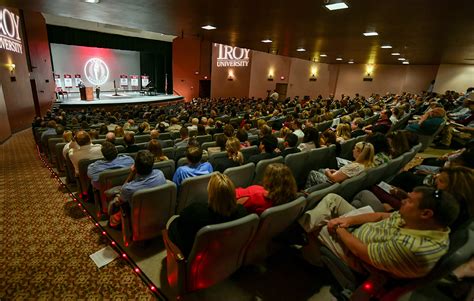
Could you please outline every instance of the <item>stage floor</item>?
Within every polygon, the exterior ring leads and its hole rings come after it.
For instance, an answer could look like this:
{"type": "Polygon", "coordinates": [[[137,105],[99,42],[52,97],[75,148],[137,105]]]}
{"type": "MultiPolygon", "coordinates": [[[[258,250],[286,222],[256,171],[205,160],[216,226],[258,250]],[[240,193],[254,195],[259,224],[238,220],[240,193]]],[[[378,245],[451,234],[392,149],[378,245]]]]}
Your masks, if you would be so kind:
{"type": "Polygon", "coordinates": [[[130,104],[134,105],[137,104],[147,104],[167,102],[171,102],[180,101],[184,99],[182,96],[176,95],[169,95],[161,94],[150,96],[140,94],[136,92],[119,93],[119,96],[114,96],[112,92],[105,92],[100,94],[100,99],[96,99],[89,101],[81,100],[79,93],[71,93],[67,96],[58,96],[60,97],[56,104],[61,108],[67,108],[89,106],[107,106],[111,105],[115,106],[119,105],[130,104]]]}

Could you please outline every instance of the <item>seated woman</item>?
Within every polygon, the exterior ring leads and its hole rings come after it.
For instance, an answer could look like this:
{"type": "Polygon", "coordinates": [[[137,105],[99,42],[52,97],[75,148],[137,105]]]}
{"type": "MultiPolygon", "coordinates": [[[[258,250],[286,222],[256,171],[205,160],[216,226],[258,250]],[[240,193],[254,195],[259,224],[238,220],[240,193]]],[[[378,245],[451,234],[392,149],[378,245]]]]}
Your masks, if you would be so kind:
{"type": "Polygon", "coordinates": [[[358,142],[355,146],[353,150],[353,156],[355,159],[355,161],[342,167],[338,170],[330,169],[322,169],[318,171],[312,170],[309,175],[306,183],[305,188],[309,188],[316,185],[324,183],[340,183],[349,178],[356,176],[361,173],[366,169],[374,166],[374,148],[372,144],[367,142],[358,142]]]}
{"type": "Polygon", "coordinates": [[[251,145],[251,144],[248,140],[248,135],[247,131],[243,128],[241,128],[237,131],[236,136],[239,140],[242,148],[250,147],[251,145]]]}
{"type": "Polygon", "coordinates": [[[386,136],[380,133],[376,133],[367,137],[366,141],[370,143],[374,146],[374,153],[375,151],[374,160],[375,166],[378,166],[389,161],[390,159],[390,147],[387,139],[386,136]]]}
{"type": "Polygon", "coordinates": [[[217,162],[215,166],[214,171],[224,172],[225,169],[242,165],[244,160],[243,154],[240,152],[241,146],[239,139],[235,137],[227,138],[226,147],[227,157],[223,158],[217,162]]]}
{"type": "Polygon", "coordinates": [[[147,149],[154,155],[154,162],[159,162],[163,161],[168,160],[168,157],[163,154],[163,152],[161,144],[158,140],[154,139],[153,139],[149,141],[147,149]]]}
{"type": "Polygon", "coordinates": [[[390,154],[392,158],[396,158],[402,155],[410,150],[410,146],[409,142],[407,138],[407,131],[397,131],[391,133],[387,135],[387,139],[390,147],[390,154]]]}
{"type": "Polygon", "coordinates": [[[298,147],[302,152],[307,151],[321,147],[320,146],[320,144],[319,133],[317,129],[313,127],[309,127],[304,129],[303,134],[304,132],[303,142],[298,145],[298,147]]]}
{"type": "Polygon", "coordinates": [[[321,133],[320,142],[321,147],[326,146],[326,147],[331,145],[334,144],[338,144],[336,134],[331,128],[329,128],[327,129],[321,133]]]}
{"type": "Polygon", "coordinates": [[[290,169],[286,165],[279,163],[274,163],[269,165],[268,165],[265,171],[262,183],[263,186],[257,185],[253,185],[246,188],[236,188],[236,194],[237,202],[243,205],[249,213],[255,213],[260,214],[268,208],[290,202],[296,198],[297,190],[296,182],[290,169]]]}
{"type": "Polygon", "coordinates": [[[208,193],[208,204],[202,203],[193,203],[181,211],[180,215],[172,217],[168,222],[167,228],[169,237],[172,242],[179,247],[183,254],[187,257],[192,249],[197,232],[202,228],[208,225],[218,224],[238,219],[247,215],[245,208],[236,202],[235,191],[234,185],[228,176],[220,173],[214,173],[211,177],[207,187],[208,193]]]}
{"type": "Polygon", "coordinates": [[[349,124],[343,123],[341,123],[337,126],[336,131],[336,141],[340,143],[348,140],[351,139],[351,128],[349,124]]]}

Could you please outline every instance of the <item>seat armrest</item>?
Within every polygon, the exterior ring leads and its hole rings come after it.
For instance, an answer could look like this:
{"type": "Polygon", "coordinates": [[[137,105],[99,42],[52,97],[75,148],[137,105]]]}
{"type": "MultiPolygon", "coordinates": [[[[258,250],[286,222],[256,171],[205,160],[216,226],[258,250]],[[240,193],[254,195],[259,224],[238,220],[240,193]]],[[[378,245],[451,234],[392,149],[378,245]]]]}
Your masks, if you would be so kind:
{"type": "Polygon", "coordinates": [[[168,230],[163,230],[162,233],[164,242],[167,249],[171,254],[175,260],[176,261],[178,262],[186,260],[185,259],[185,257],[181,250],[180,250],[178,246],[177,246],[169,239],[168,230]]]}
{"type": "Polygon", "coordinates": [[[104,193],[108,200],[112,198],[117,194],[119,194],[121,190],[121,186],[115,186],[105,191],[104,193]]]}
{"type": "Polygon", "coordinates": [[[128,246],[132,241],[133,243],[133,234],[131,216],[131,209],[129,204],[128,203],[124,203],[120,205],[121,209],[122,230],[123,239],[125,246],[128,246]]]}
{"type": "Polygon", "coordinates": [[[178,296],[182,296],[186,293],[187,281],[186,268],[187,262],[185,257],[181,251],[169,238],[168,234],[168,230],[163,230],[162,233],[163,240],[167,251],[166,261],[167,263],[167,276],[168,284],[177,292],[178,296]]]}

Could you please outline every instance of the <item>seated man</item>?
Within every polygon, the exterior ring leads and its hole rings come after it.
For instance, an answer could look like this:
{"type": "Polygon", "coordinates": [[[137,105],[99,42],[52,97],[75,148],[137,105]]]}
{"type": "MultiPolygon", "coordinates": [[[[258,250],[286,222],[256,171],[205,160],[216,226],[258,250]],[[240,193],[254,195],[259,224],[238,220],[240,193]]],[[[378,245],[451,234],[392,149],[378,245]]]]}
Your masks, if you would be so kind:
{"type": "Polygon", "coordinates": [[[99,177],[100,173],[106,170],[110,169],[114,169],[126,167],[133,165],[134,161],[132,157],[122,154],[118,155],[118,152],[114,144],[110,143],[112,142],[105,141],[102,145],[101,151],[105,160],[99,160],[92,163],[88,166],[87,176],[91,179],[94,188],[99,188],[99,177]]]}
{"type": "Polygon", "coordinates": [[[296,146],[298,141],[298,137],[294,134],[293,133],[289,133],[285,138],[284,144],[285,148],[281,153],[282,156],[285,157],[289,154],[297,153],[300,152],[300,149],[296,146]]]}
{"type": "Polygon", "coordinates": [[[174,147],[177,148],[185,146],[188,146],[189,140],[189,132],[187,127],[182,127],[179,132],[180,132],[181,140],[182,141],[177,142],[174,147]]]}
{"type": "Polygon", "coordinates": [[[79,147],[80,148],[71,148],[69,151],[69,157],[74,167],[76,177],[79,176],[79,167],[78,165],[80,160],[85,159],[96,159],[102,157],[101,146],[92,144],[89,134],[85,131],[81,130],[76,133],[75,140],[79,147]]]}
{"type": "Polygon", "coordinates": [[[128,153],[134,153],[139,151],[140,150],[138,146],[135,144],[135,140],[134,133],[132,132],[127,132],[125,135],[123,140],[125,144],[125,149],[121,152],[128,153]]]}
{"type": "Polygon", "coordinates": [[[158,169],[153,169],[154,157],[152,153],[147,150],[142,150],[137,153],[134,165],[131,166],[131,172],[125,184],[121,188],[119,195],[113,200],[109,206],[109,213],[110,215],[109,226],[116,229],[121,223],[121,215],[120,211],[116,212],[113,208],[118,208],[119,205],[126,203],[130,203],[132,199],[133,193],[141,189],[150,188],[166,184],[166,180],[162,171],[158,169]]]}
{"type": "Polygon", "coordinates": [[[335,194],[329,194],[313,209],[305,213],[299,222],[307,232],[317,231],[327,223],[318,236],[319,240],[350,267],[359,272],[364,272],[363,264],[368,264],[397,278],[413,278],[422,277],[429,273],[439,259],[448,251],[450,230],[448,226],[455,220],[459,212],[458,202],[447,192],[425,187],[417,187],[403,201],[400,210],[392,213],[370,213],[346,217],[339,217],[355,209],[341,197],[335,194]],[[351,233],[349,227],[361,225],[351,233]]]}
{"type": "Polygon", "coordinates": [[[254,155],[249,158],[249,162],[252,162],[256,164],[261,160],[274,158],[278,156],[278,154],[274,152],[278,145],[278,141],[276,137],[272,135],[266,135],[261,138],[260,141],[259,149],[261,153],[260,154],[254,155]]]}
{"type": "Polygon", "coordinates": [[[180,167],[177,169],[173,177],[173,182],[175,182],[177,186],[181,185],[182,181],[187,178],[212,173],[213,171],[212,165],[208,162],[200,162],[202,158],[202,148],[195,146],[190,146],[186,152],[186,157],[188,161],[188,164],[180,167]]]}

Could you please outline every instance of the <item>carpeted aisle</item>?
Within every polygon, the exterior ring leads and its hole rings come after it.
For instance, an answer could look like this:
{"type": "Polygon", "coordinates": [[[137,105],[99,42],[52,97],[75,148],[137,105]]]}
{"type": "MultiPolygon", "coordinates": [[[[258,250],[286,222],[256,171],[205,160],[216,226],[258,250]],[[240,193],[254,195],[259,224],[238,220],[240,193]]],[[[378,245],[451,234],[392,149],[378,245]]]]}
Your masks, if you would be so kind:
{"type": "Polygon", "coordinates": [[[141,280],[126,263],[119,259],[99,270],[88,256],[106,246],[107,241],[102,238],[92,223],[65,194],[59,191],[57,181],[51,178],[49,170],[43,166],[36,153],[31,130],[26,130],[16,134],[0,147],[0,300],[97,300],[154,300],[153,296],[141,280]]]}

